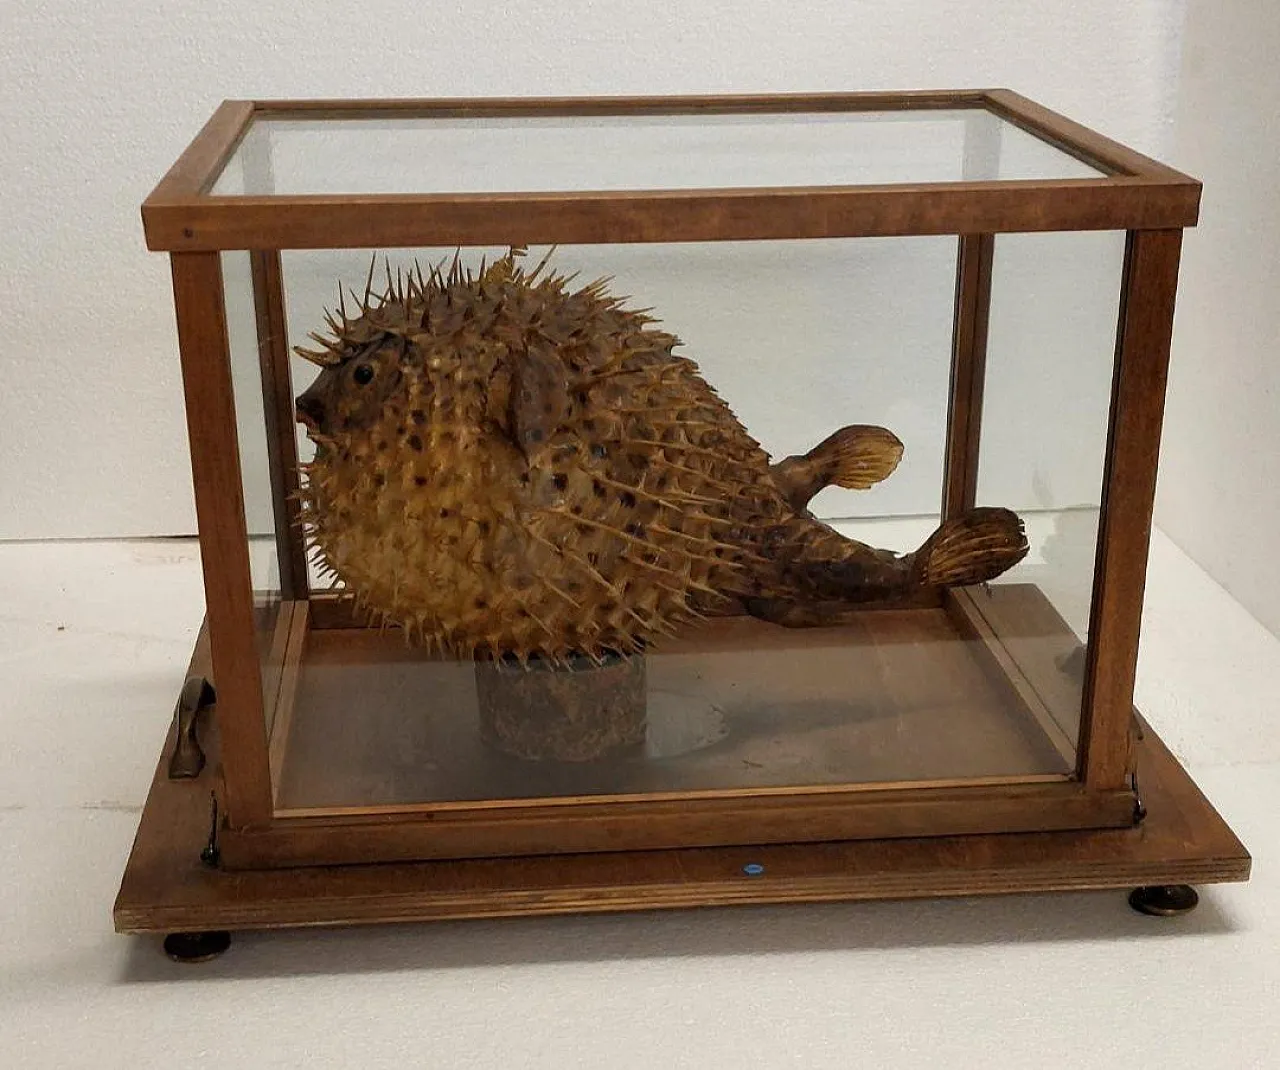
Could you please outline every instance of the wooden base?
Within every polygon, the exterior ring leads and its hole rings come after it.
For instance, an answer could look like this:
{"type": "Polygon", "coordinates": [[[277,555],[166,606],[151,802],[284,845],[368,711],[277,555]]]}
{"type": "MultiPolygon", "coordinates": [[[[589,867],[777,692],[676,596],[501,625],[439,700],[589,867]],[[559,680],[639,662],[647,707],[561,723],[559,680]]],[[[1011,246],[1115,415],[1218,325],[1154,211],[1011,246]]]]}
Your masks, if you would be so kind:
{"type": "Polygon", "coordinates": [[[1135,749],[1147,820],[1135,828],[591,854],[229,872],[209,868],[199,860],[209,832],[210,769],[194,780],[169,781],[164,760],[174,740],[167,741],[114,908],[115,929],[124,933],[194,932],[740,904],[909,898],[1241,881],[1249,878],[1250,858],[1242,845],[1154,733],[1146,727],[1135,749]]]}

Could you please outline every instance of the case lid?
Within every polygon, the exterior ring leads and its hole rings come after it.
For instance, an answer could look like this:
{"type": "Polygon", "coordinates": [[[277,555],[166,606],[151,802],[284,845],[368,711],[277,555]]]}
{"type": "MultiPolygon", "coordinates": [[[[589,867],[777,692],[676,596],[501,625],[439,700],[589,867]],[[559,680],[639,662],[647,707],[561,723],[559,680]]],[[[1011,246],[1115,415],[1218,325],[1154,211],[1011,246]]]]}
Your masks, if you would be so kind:
{"type": "Polygon", "coordinates": [[[152,249],[371,247],[803,238],[1044,230],[1173,228],[1195,224],[1200,184],[1006,90],[756,97],[414,101],[229,102],[224,104],[143,206],[148,242],[152,249]]]}

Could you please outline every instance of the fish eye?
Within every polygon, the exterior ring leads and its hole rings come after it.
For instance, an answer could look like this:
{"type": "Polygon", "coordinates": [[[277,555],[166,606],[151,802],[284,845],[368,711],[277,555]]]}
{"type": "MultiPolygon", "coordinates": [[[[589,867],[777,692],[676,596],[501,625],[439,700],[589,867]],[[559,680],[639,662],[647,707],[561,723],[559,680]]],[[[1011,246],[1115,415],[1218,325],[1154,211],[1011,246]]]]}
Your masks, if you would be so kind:
{"type": "Polygon", "coordinates": [[[366,385],[373,380],[375,373],[373,366],[368,364],[358,364],[353,371],[353,379],[356,384],[361,385],[366,385]]]}

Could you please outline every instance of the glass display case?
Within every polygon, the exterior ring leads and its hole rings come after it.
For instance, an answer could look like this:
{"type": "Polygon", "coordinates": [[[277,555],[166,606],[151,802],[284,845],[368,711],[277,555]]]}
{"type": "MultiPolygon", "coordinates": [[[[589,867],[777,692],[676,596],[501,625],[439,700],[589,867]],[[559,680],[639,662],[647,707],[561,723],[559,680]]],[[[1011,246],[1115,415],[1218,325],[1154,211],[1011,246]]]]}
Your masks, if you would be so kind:
{"type": "Polygon", "coordinates": [[[1200,184],[1005,90],[780,97],[224,103],[142,208],[149,247],[171,255],[208,613],[116,909],[122,931],[170,931],[711,903],[1142,885],[1139,905],[1169,906],[1190,881],[1244,879],[1249,858],[1131,707],[1181,232],[1196,221],[1200,184]]]}

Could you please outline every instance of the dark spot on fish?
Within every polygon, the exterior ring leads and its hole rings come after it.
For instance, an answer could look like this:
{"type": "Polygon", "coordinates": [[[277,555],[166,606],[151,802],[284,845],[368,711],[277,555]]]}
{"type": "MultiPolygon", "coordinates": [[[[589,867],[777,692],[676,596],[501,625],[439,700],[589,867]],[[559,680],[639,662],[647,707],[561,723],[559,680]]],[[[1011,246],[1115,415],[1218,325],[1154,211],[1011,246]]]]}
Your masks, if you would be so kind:
{"type": "Polygon", "coordinates": [[[593,444],[590,448],[591,455],[596,458],[603,458],[607,456],[607,452],[604,446],[599,444],[593,444]]]}
{"type": "Polygon", "coordinates": [[[381,473],[375,473],[373,477],[374,486],[383,487],[386,483],[385,476],[381,473]]]}
{"type": "Polygon", "coordinates": [[[490,533],[491,529],[491,523],[487,520],[481,520],[477,522],[479,530],[482,535],[486,535],[490,533]]]}
{"type": "Polygon", "coordinates": [[[628,523],[625,528],[626,533],[635,537],[640,538],[644,537],[645,531],[643,525],[636,523],[628,523]]]}
{"type": "Polygon", "coordinates": [[[439,517],[443,519],[447,518],[451,516],[451,510],[447,508],[441,508],[439,511],[439,517]]]}
{"type": "Polygon", "coordinates": [[[489,603],[484,597],[477,597],[474,602],[474,607],[479,610],[483,610],[488,608],[489,603]]]}
{"type": "Polygon", "coordinates": [[[537,443],[542,441],[544,437],[544,432],[538,428],[533,428],[528,433],[528,437],[531,442],[537,443]]]}
{"type": "Polygon", "coordinates": [[[421,451],[423,447],[423,443],[421,437],[416,434],[411,434],[407,439],[409,446],[416,451],[421,451]]]}
{"type": "Polygon", "coordinates": [[[588,418],[582,422],[583,429],[589,432],[594,432],[596,425],[594,419],[588,418]]]}
{"type": "Polygon", "coordinates": [[[552,481],[557,490],[564,490],[567,486],[567,478],[565,474],[561,473],[554,474],[552,481]]]}
{"type": "Polygon", "coordinates": [[[595,496],[601,498],[605,497],[607,492],[605,486],[598,481],[593,481],[592,489],[595,496]]]}
{"type": "Polygon", "coordinates": [[[594,565],[598,564],[599,556],[595,551],[591,551],[586,554],[586,559],[589,564],[594,565]]]}
{"type": "Polygon", "coordinates": [[[622,493],[619,497],[619,501],[622,506],[629,509],[636,507],[636,498],[631,492],[627,491],[622,493]]]}
{"type": "Polygon", "coordinates": [[[644,562],[648,564],[656,564],[658,561],[658,554],[653,551],[644,553],[643,558],[644,562]]]}
{"type": "Polygon", "coordinates": [[[414,477],[414,482],[416,486],[421,487],[426,485],[427,481],[425,477],[419,475],[414,477]]]}
{"type": "Polygon", "coordinates": [[[527,486],[530,482],[530,476],[527,472],[523,472],[518,477],[518,482],[523,486],[527,486]]]}
{"type": "Polygon", "coordinates": [[[576,396],[578,403],[582,405],[588,404],[588,394],[584,391],[579,391],[576,396]]]}
{"type": "Polygon", "coordinates": [[[419,409],[414,409],[411,413],[411,417],[414,423],[420,426],[425,424],[427,419],[425,413],[419,409]]]}

